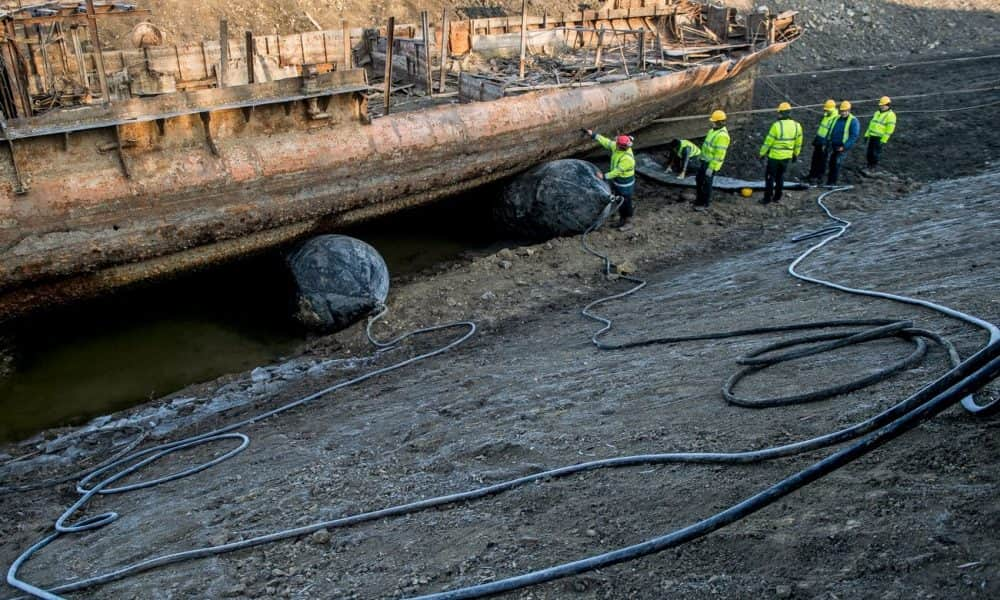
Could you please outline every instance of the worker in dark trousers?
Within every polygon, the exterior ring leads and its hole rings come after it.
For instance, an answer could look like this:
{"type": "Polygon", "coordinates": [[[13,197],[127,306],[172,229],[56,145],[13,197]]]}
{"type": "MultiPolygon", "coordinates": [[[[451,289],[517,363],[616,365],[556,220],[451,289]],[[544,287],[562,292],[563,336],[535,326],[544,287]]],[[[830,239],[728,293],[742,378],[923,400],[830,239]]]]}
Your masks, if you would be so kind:
{"type": "Polygon", "coordinates": [[[809,174],[807,180],[811,182],[821,183],[826,172],[830,151],[830,135],[833,124],[836,120],[838,115],[834,99],[828,99],[823,106],[824,112],[813,140],[813,151],[809,174]]]}
{"type": "Polygon", "coordinates": [[[883,147],[889,140],[896,128],[897,118],[891,107],[891,99],[884,95],[879,101],[879,107],[872,117],[866,130],[865,136],[868,140],[867,151],[867,166],[869,172],[873,172],[877,169],[883,147]]]}
{"type": "Polygon", "coordinates": [[[722,168],[730,142],[730,137],[726,127],[726,114],[721,110],[715,110],[709,117],[713,128],[707,133],[701,148],[701,160],[696,179],[696,199],[694,205],[695,210],[704,211],[710,205],[714,175],[722,168]]]}
{"type": "Polygon", "coordinates": [[[802,148],[803,138],[801,125],[790,117],[791,105],[787,102],[781,102],[778,107],[778,119],[771,125],[758,156],[766,161],[765,180],[765,192],[760,204],[768,204],[772,202],[779,202],[783,193],[784,175],[790,163],[797,160],[802,148]]]}
{"type": "Polygon", "coordinates": [[[619,135],[613,141],[587,128],[586,133],[606,150],[611,153],[610,170],[606,173],[597,174],[606,180],[610,185],[614,193],[623,198],[623,202],[619,208],[619,221],[615,226],[620,229],[625,229],[629,227],[629,221],[634,216],[633,195],[635,180],[635,160],[632,148],[634,140],[630,135],[619,135]]]}
{"type": "Polygon", "coordinates": [[[668,142],[667,147],[669,151],[670,165],[677,174],[682,180],[686,177],[689,167],[697,164],[697,159],[701,153],[697,145],[685,139],[673,139],[668,142]]]}
{"type": "Polygon", "coordinates": [[[844,100],[839,107],[839,115],[832,127],[830,136],[831,142],[831,149],[827,179],[827,185],[837,185],[839,173],[847,152],[852,148],[860,135],[860,124],[857,118],[851,114],[851,102],[844,100]]]}

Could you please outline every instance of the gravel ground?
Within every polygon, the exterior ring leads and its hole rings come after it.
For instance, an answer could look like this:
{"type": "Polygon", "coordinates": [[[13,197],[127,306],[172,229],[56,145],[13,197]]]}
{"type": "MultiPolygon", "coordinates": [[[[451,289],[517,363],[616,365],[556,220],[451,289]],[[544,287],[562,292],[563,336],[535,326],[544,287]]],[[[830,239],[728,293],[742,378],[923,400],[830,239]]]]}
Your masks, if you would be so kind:
{"type": "MultiPolygon", "coordinates": [[[[254,441],[248,450],[218,467],[178,482],[94,503],[96,510],[115,509],[122,520],[101,531],[59,541],[25,570],[32,582],[82,575],[165,552],[233,541],[287,527],[455,491],[593,458],[674,450],[738,450],[764,447],[814,436],[860,420],[910,394],[946,368],[940,350],[903,376],[842,398],[793,408],[754,411],[727,406],[719,397],[718,386],[734,369],[733,358],[763,341],[749,338],[600,353],[587,341],[595,326],[577,315],[580,303],[624,288],[624,283],[601,280],[591,259],[571,290],[537,314],[505,319],[453,352],[338,393],[318,403],[243,430],[254,441]]],[[[915,598],[995,597],[1000,590],[997,490],[995,422],[976,420],[955,409],[894,443],[736,525],[677,550],[509,595],[520,598],[744,598],[748,596],[915,598]]],[[[477,502],[325,533],[155,571],[81,595],[94,598],[181,598],[226,597],[355,598],[402,597],[485,581],[630,544],[705,517],[821,457],[822,453],[744,467],[666,466],[593,473],[545,483],[477,502]]],[[[802,248],[785,241],[786,233],[820,225],[823,221],[811,211],[749,236],[746,228],[693,259],[656,261],[642,268],[650,287],[603,310],[616,319],[615,340],[830,318],[904,317],[946,334],[967,354],[985,341],[982,332],[922,310],[856,298],[793,282],[783,268],[802,248]]],[[[806,266],[806,271],[842,281],[936,300],[993,320],[998,320],[996,236],[1000,203],[1000,172],[935,184],[909,195],[871,204],[849,195],[830,203],[857,223],[849,237],[806,266]],[[957,200],[971,186],[977,195],[957,200]]],[[[821,386],[906,353],[902,343],[880,342],[759,374],[741,392],[758,396],[821,386]]],[[[6,563],[38,536],[71,496],[67,487],[2,498],[6,522],[0,552],[6,563]]],[[[576,242],[565,240],[514,260],[516,268],[484,267],[495,280],[506,270],[536,270],[576,242]]],[[[292,376],[283,389],[260,400],[275,405],[333,380],[292,376]]],[[[173,471],[217,451],[204,449],[166,460],[143,477],[173,471]]],[[[381,355],[374,364],[390,364],[429,346],[427,341],[381,355]]],[[[679,208],[669,205],[650,210],[649,225],[679,208]]],[[[264,408],[259,404],[223,416],[226,422],[264,408]]],[[[617,233],[594,241],[616,247],[617,233]]]]}

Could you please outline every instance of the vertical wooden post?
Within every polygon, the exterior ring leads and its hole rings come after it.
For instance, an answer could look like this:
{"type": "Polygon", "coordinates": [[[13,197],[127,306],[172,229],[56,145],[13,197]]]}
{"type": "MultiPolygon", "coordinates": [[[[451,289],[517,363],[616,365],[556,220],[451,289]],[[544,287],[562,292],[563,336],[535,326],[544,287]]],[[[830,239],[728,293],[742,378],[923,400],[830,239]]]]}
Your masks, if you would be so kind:
{"type": "Polygon", "coordinates": [[[47,92],[49,88],[54,87],[54,78],[47,48],[48,44],[48,36],[43,35],[43,26],[39,25],[37,29],[38,41],[38,45],[42,61],[42,70],[45,72],[40,75],[39,79],[42,93],[47,92]]]}
{"type": "Polygon", "coordinates": [[[80,75],[82,84],[89,92],[91,86],[88,72],[78,32],[77,25],[72,25],[70,29],[75,59],[77,64],[78,71],[80,75]]]}
{"type": "MultiPolygon", "coordinates": [[[[13,104],[16,111],[12,111],[8,116],[12,118],[19,117],[29,117],[33,115],[31,102],[24,85],[24,74],[21,68],[22,63],[16,55],[13,44],[1,44],[0,49],[0,54],[3,58],[3,67],[6,73],[13,104]]],[[[8,38],[13,39],[12,31],[14,26],[9,20],[6,25],[8,38]]],[[[13,153],[13,143],[11,149],[13,153]]]]}
{"type": "Polygon", "coordinates": [[[603,41],[605,29],[604,29],[603,25],[598,29],[597,42],[597,46],[595,56],[595,61],[594,65],[597,69],[601,67],[601,59],[603,47],[603,41]]]}
{"type": "Polygon", "coordinates": [[[221,18],[219,24],[219,29],[220,59],[218,75],[218,87],[227,87],[227,75],[229,59],[229,51],[228,20],[225,18],[221,18]]]}
{"type": "Polygon", "coordinates": [[[69,54],[68,45],[66,42],[66,38],[65,29],[60,21],[56,23],[59,33],[59,45],[61,57],[61,63],[63,70],[63,75],[69,78],[70,69],[68,59],[69,54]]]}
{"type": "Polygon", "coordinates": [[[440,74],[439,93],[444,93],[446,84],[447,64],[448,50],[450,42],[450,36],[448,16],[448,10],[446,6],[443,10],[441,33],[442,39],[440,53],[440,74]]]}
{"type": "Polygon", "coordinates": [[[640,70],[644,73],[646,70],[646,63],[645,40],[645,36],[646,32],[645,29],[640,29],[638,34],[639,52],[639,58],[640,70]]]}
{"type": "Polygon", "coordinates": [[[394,16],[390,16],[388,21],[387,34],[387,44],[385,56],[385,80],[384,103],[384,115],[390,114],[390,99],[392,87],[392,70],[393,56],[394,36],[395,20],[394,16]]]}
{"type": "Polygon", "coordinates": [[[429,16],[427,11],[421,11],[420,15],[421,19],[422,34],[424,41],[424,75],[426,86],[426,94],[429,96],[433,94],[433,82],[431,62],[431,44],[429,24],[429,16]]]}
{"type": "Polygon", "coordinates": [[[248,83],[253,84],[255,81],[255,45],[253,33],[250,31],[245,31],[245,49],[244,53],[247,67],[247,73],[248,83]]]}
{"type": "Polygon", "coordinates": [[[523,80],[525,76],[525,67],[527,43],[527,0],[522,0],[521,18],[520,43],[519,79],[523,80]]]}
{"type": "Polygon", "coordinates": [[[350,28],[347,20],[342,20],[342,30],[344,59],[344,69],[353,69],[353,54],[351,42],[350,28]]]}
{"type": "Polygon", "coordinates": [[[104,66],[102,51],[97,25],[96,15],[93,0],[86,0],[87,20],[91,43],[93,47],[93,54],[101,88],[102,98],[102,103],[106,104],[110,102],[110,93],[104,66]]]}

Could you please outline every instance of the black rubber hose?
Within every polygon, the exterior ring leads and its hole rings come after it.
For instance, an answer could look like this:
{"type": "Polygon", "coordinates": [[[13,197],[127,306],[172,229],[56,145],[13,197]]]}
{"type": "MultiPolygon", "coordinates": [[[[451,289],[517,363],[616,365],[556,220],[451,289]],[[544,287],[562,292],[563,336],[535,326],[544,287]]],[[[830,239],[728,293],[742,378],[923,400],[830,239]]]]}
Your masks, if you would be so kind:
{"type": "MultiPolygon", "coordinates": [[[[194,558],[204,557],[307,534],[326,528],[342,527],[494,495],[530,483],[599,469],[665,463],[744,464],[785,457],[842,443],[875,431],[857,443],[731,508],[705,520],[680,530],[630,547],[488,584],[429,595],[421,598],[475,598],[512,590],[628,560],[673,546],[706,534],[757,510],[877,447],[944,409],[992,379],[1000,368],[1000,342],[993,334],[997,328],[987,323],[992,338],[984,349],[898,404],[865,421],[829,434],[781,446],[752,451],[729,453],[679,453],[624,456],[567,466],[467,491],[276,532],[230,544],[196,549],[144,560],[101,575],[44,590],[16,579],[17,570],[28,558],[60,535],[55,533],[38,542],[19,557],[8,571],[7,582],[38,597],[57,599],[56,593],[81,589],[123,578],[150,569],[194,558]]],[[[953,362],[958,359],[957,351],[940,336],[888,320],[877,320],[866,323],[902,335],[933,340],[945,346],[953,362]]],[[[592,338],[600,348],[598,337],[611,328],[610,319],[587,313],[591,307],[614,298],[624,297],[642,288],[646,283],[636,278],[623,277],[636,284],[630,291],[596,301],[585,307],[584,314],[605,324],[592,338]]],[[[985,321],[931,303],[905,298],[907,303],[925,306],[981,326],[985,321]]],[[[846,322],[828,322],[759,329],[755,332],[843,326],[846,322]]],[[[98,515],[72,525],[73,532],[101,525],[107,515],[98,515]]],[[[811,248],[794,262],[789,270],[795,277],[794,267],[814,250],[842,234],[849,224],[844,222],[836,235],[811,248]]],[[[379,370],[311,395],[309,399],[375,375],[379,370]]],[[[851,292],[895,299],[904,297],[845,288],[851,292]]],[[[96,492],[120,477],[112,475],[88,491],[96,492]]],[[[387,368],[395,368],[430,355],[430,353],[387,368]]],[[[610,259],[603,255],[607,275],[611,267],[610,259]]],[[[838,289],[844,286],[808,279],[838,289]]],[[[758,356],[776,348],[772,346],[754,353],[758,356]]],[[[602,214],[602,220],[611,212],[610,204],[602,214]]],[[[716,338],[734,336],[730,333],[712,335],[716,338]]],[[[593,253],[583,236],[584,248],[593,253]]]]}
{"type": "Polygon", "coordinates": [[[920,406],[873,433],[807,468],[708,518],[665,535],[613,551],[510,578],[456,590],[414,597],[410,600],[466,600],[485,597],[544,583],[647,556],[695,540],[752,514],[782,498],[869,453],[957,403],[965,396],[978,390],[1000,374],[1000,343],[994,343],[967,360],[960,369],[956,369],[938,381],[948,380],[952,382],[948,387],[932,395],[931,389],[937,390],[941,386],[932,386],[918,392],[910,398],[923,402],[920,406]]]}

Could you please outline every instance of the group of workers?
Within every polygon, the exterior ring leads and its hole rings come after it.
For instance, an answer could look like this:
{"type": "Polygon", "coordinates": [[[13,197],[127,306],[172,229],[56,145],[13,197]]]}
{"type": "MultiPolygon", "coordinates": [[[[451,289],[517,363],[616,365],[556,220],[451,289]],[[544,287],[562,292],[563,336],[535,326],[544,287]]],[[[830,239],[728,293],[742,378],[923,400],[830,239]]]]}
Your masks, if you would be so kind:
{"type": "MultiPolygon", "coordinates": [[[[824,175],[826,185],[835,187],[846,155],[860,137],[860,122],[851,112],[851,103],[845,99],[839,105],[831,98],[823,106],[824,111],[813,140],[813,152],[807,182],[818,185],[823,183],[824,175]]],[[[726,128],[726,113],[716,109],[710,116],[711,127],[700,147],[686,139],[672,140],[668,145],[674,169],[683,180],[687,175],[689,168],[696,168],[696,185],[695,210],[706,210],[710,203],[715,174],[722,168],[730,143],[730,136],[726,128]]],[[[801,124],[791,118],[791,104],[782,101],[777,108],[778,119],[771,125],[759,152],[759,158],[765,162],[765,189],[761,204],[779,202],[783,194],[784,176],[790,164],[798,160],[803,144],[803,129],[801,124]]],[[[627,227],[634,213],[633,196],[635,181],[635,160],[632,148],[635,139],[627,135],[619,135],[613,140],[587,129],[586,133],[611,154],[610,171],[597,174],[609,182],[614,193],[622,198],[618,228],[627,227]]],[[[878,103],[878,109],[870,120],[864,136],[867,140],[867,165],[870,172],[877,169],[883,147],[894,133],[897,120],[889,97],[883,96],[878,103]]]]}

